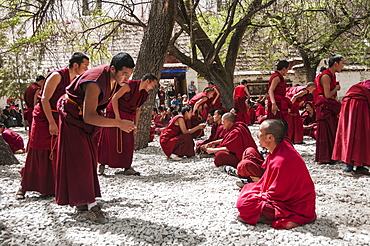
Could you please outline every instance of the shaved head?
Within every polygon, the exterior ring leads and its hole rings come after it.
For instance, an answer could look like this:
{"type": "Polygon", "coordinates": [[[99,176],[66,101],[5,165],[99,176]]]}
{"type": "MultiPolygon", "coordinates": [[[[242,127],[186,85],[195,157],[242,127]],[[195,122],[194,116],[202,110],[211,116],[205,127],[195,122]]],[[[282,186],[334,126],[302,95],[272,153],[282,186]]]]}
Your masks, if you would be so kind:
{"type": "Polygon", "coordinates": [[[225,120],[230,121],[234,123],[236,122],[236,116],[233,114],[229,112],[224,114],[223,113],[222,119],[225,120]]]}
{"type": "Polygon", "coordinates": [[[261,123],[261,127],[263,127],[265,131],[265,134],[271,134],[273,135],[275,139],[275,143],[278,144],[283,140],[285,136],[288,129],[288,126],[286,121],[281,119],[267,119],[261,123]]]}

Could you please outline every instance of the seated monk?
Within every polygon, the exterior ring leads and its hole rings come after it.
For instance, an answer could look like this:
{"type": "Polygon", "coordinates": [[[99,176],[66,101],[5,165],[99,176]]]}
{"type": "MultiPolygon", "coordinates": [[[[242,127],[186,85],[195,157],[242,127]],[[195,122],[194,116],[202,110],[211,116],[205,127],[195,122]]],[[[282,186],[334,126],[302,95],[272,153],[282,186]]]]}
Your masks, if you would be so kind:
{"type": "Polygon", "coordinates": [[[301,118],[303,123],[304,135],[305,136],[310,136],[315,139],[316,139],[317,122],[316,119],[316,113],[312,102],[306,102],[305,105],[305,111],[302,113],[301,118]]]}
{"type": "Polygon", "coordinates": [[[248,125],[254,124],[254,123],[256,120],[256,113],[252,105],[252,103],[248,98],[245,102],[246,106],[246,113],[244,115],[244,122],[248,125]]]}
{"type": "Polygon", "coordinates": [[[194,145],[193,138],[191,134],[199,130],[203,130],[206,126],[205,122],[193,128],[187,129],[185,121],[192,117],[192,109],[190,105],[186,105],[181,110],[182,114],[176,116],[171,120],[166,128],[161,132],[160,139],[160,144],[164,152],[170,159],[176,161],[181,160],[180,156],[195,156],[194,145]]]}
{"type": "Polygon", "coordinates": [[[236,122],[244,122],[245,118],[244,120],[244,114],[241,114],[239,109],[234,107],[235,108],[231,108],[229,112],[231,112],[234,116],[235,114],[236,120],[236,122]]]}
{"type": "Polygon", "coordinates": [[[236,118],[235,115],[229,112],[230,113],[225,113],[222,117],[222,123],[224,128],[229,130],[223,139],[211,142],[206,150],[208,154],[215,154],[214,162],[217,167],[222,166],[232,166],[236,168],[242,157],[244,150],[249,147],[253,147],[257,149],[257,147],[252,137],[248,127],[244,122],[236,122],[236,118]]]}
{"type": "Polygon", "coordinates": [[[265,104],[265,102],[263,101],[257,101],[258,104],[256,110],[255,109],[256,115],[256,122],[257,124],[261,124],[266,118],[267,120],[267,110],[265,104]]]}
{"type": "Polygon", "coordinates": [[[263,165],[265,171],[260,180],[256,183],[248,183],[242,188],[236,204],[236,206],[239,211],[238,219],[248,224],[255,225],[259,222],[268,224],[277,229],[288,229],[314,221],[316,219],[315,206],[315,198],[316,198],[314,185],[304,161],[300,155],[288,141],[284,140],[287,130],[287,124],[284,120],[278,119],[269,119],[264,121],[261,125],[258,135],[260,146],[266,148],[269,152],[263,165]]]}
{"type": "Polygon", "coordinates": [[[197,141],[196,146],[196,151],[199,155],[199,153],[204,154],[206,153],[205,149],[208,147],[208,143],[209,143],[216,140],[222,139],[226,134],[228,130],[224,129],[222,123],[222,116],[225,112],[221,109],[217,109],[217,110],[211,110],[208,115],[212,114],[212,111],[214,111],[213,114],[213,122],[211,130],[211,134],[207,140],[201,140],[197,141]]]}
{"type": "Polygon", "coordinates": [[[256,149],[252,147],[248,147],[243,154],[242,160],[238,164],[236,168],[230,166],[224,167],[227,174],[238,177],[243,178],[235,183],[241,188],[246,184],[252,182],[258,182],[264,173],[265,169],[264,165],[263,167],[264,159],[261,153],[256,149]]]}
{"type": "Polygon", "coordinates": [[[5,124],[1,123],[0,124],[0,134],[7,143],[12,151],[12,152],[17,154],[26,152],[25,151],[24,144],[24,142],[21,136],[15,132],[7,128],[5,128],[5,124]]]}

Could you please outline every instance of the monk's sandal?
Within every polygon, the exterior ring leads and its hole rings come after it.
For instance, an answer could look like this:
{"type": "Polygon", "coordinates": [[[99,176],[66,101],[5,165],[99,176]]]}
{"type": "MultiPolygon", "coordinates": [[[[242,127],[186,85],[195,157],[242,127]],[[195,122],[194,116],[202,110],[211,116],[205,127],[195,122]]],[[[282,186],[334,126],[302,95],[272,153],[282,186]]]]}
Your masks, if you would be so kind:
{"type": "Polygon", "coordinates": [[[88,210],[87,215],[87,216],[92,222],[96,223],[103,224],[107,222],[107,220],[104,215],[104,212],[100,209],[101,208],[97,205],[88,210]]]}

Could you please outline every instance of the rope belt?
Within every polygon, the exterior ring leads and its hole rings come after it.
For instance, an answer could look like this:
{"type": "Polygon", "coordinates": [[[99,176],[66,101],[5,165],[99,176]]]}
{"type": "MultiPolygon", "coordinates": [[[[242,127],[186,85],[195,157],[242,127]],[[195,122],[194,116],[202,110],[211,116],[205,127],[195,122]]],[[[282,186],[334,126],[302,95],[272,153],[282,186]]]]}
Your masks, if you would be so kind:
{"type": "Polygon", "coordinates": [[[76,105],[79,110],[79,113],[77,114],[81,115],[83,114],[82,112],[83,106],[80,105],[74,101],[70,98],[69,98],[68,94],[65,94],[65,99],[66,99],[73,104],[76,105]]]}

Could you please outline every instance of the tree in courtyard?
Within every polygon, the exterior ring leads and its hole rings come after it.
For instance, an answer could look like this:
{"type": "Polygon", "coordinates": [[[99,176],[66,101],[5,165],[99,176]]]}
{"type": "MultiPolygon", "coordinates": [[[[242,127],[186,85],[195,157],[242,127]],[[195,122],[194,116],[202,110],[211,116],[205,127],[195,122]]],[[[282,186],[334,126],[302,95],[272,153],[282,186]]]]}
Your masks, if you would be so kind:
{"type": "Polygon", "coordinates": [[[324,1],[311,0],[307,1],[298,0],[290,1],[279,1],[264,10],[269,18],[269,25],[275,34],[275,39],[282,39],[297,50],[302,58],[306,71],[306,77],[307,81],[313,81],[316,75],[317,67],[322,59],[330,57],[333,53],[339,53],[347,56],[352,60],[364,62],[369,53],[369,44],[365,42],[366,32],[370,18],[370,1],[349,1],[345,0],[339,1],[324,0],[324,1]]]}
{"type": "Polygon", "coordinates": [[[233,0],[225,3],[221,9],[216,15],[209,13],[202,13],[199,7],[199,0],[180,0],[178,13],[176,16],[176,22],[179,26],[179,30],[170,42],[169,53],[185,64],[197,71],[200,76],[210,81],[214,81],[221,90],[222,102],[227,108],[233,105],[232,96],[234,85],[234,72],[240,46],[243,38],[247,30],[251,25],[257,14],[275,2],[275,0],[253,0],[249,1],[237,0],[233,0]],[[190,41],[190,47],[184,47],[177,41],[181,34],[186,35],[190,41]],[[210,26],[209,20],[214,22],[215,18],[220,22],[215,26],[210,26]],[[216,30],[209,28],[211,27],[216,28],[216,30]]]}

